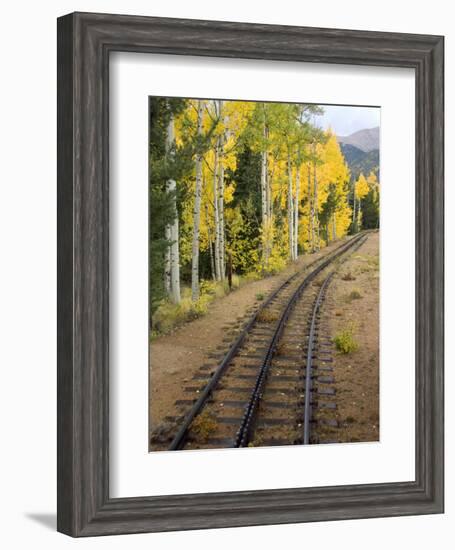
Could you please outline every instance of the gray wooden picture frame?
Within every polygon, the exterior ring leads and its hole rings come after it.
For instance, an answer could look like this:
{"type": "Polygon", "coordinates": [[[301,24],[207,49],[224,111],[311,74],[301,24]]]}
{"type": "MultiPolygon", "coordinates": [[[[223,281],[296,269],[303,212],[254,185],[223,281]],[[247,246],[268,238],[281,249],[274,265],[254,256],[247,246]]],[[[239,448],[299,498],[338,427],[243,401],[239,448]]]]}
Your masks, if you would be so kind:
{"type": "Polygon", "coordinates": [[[443,37],[435,36],[281,26],[82,13],[74,13],[58,19],[58,530],[72,536],[84,536],[255,525],[437,513],[443,512],[443,241],[444,237],[443,212],[443,37]],[[126,498],[109,498],[109,264],[109,193],[108,148],[109,53],[115,51],[125,51],[239,58],[414,68],[416,87],[416,320],[416,359],[415,414],[416,430],[415,481],[359,485],[126,498]]]}

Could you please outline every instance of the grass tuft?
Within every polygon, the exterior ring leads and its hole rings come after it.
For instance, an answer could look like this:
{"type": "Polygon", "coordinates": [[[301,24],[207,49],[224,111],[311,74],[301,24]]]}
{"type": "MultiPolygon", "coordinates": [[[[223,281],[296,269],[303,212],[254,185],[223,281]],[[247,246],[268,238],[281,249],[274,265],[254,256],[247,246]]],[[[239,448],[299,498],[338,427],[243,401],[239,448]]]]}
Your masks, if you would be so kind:
{"type": "Polygon", "coordinates": [[[353,289],[350,293],[345,296],[344,300],[348,303],[352,302],[354,300],[360,299],[363,297],[361,293],[358,289],[353,289]]]}

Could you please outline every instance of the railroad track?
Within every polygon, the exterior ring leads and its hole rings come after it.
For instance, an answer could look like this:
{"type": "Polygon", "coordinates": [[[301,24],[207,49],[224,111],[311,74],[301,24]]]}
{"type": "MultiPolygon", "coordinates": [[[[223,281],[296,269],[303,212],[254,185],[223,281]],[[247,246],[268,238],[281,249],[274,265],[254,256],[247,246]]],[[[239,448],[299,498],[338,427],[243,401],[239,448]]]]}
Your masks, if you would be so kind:
{"type": "MultiPolygon", "coordinates": [[[[296,273],[275,290],[245,325],[215,370],[209,365],[201,367],[201,373],[194,376],[196,380],[208,380],[204,388],[186,387],[186,391],[197,392],[197,398],[192,401],[183,399],[176,403],[183,409],[191,406],[178,417],[167,417],[168,421],[178,424],[178,428],[169,446],[169,450],[208,448],[219,448],[310,443],[317,442],[311,434],[314,407],[329,411],[336,409],[332,399],[334,391],[326,386],[332,382],[329,351],[323,348],[331,344],[320,335],[319,312],[334,271],[321,278],[328,269],[362,244],[367,236],[361,234],[344,243],[323,259],[316,260],[303,271],[296,273]]],[[[330,426],[335,421],[323,417],[322,422],[330,426]]]]}

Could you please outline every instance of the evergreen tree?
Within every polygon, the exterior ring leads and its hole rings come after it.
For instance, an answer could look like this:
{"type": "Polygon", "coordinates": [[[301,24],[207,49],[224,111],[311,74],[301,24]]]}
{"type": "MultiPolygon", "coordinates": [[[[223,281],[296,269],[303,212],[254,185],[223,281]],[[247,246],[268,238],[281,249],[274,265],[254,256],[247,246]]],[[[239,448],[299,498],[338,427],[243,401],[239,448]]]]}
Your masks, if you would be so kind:
{"type": "Polygon", "coordinates": [[[175,216],[175,205],[178,201],[179,187],[169,193],[168,186],[168,180],[178,181],[183,173],[189,168],[185,152],[173,151],[173,155],[166,154],[167,133],[170,120],[182,113],[186,106],[185,100],[150,97],[149,102],[149,288],[151,319],[154,312],[167,293],[165,281],[165,258],[169,251],[172,241],[166,233],[166,227],[173,223],[175,216]]]}
{"type": "Polygon", "coordinates": [[[376,174],[372,171],[367,178],[368,192],[362,200],[362,210],[363,214],[362,225],[364,229],[372,229],[379,228],[379,186],[376,174]]]}
{"type": "Polygon", "coordinates": [[[253,151],[246,143],[236,154],[236,169],[228,171],[227,180],[235,188],[231,207],[238,211],[237,215],[232,218],[231,222],[227,227],[228,248],[234,253],[234,263],[238,268],[239,274],[255,270],[255,259],[260,241],[261,229],[261,194],[260,189],[261,167],[261,154],[253,151]]]}

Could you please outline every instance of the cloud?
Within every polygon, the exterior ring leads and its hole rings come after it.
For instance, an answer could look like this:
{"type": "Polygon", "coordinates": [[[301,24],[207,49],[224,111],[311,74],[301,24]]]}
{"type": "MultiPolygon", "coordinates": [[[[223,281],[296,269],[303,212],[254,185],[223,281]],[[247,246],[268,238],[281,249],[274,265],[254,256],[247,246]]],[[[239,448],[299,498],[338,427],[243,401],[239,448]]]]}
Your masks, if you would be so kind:
{"type": "Polygon", "coordinates": [[[327,105],[320,105],[324,110],[324,115],[319,115],[314,117],[314,123],[323,129],[331,128],[337,135],[344,136],[349,135],[359,130],[376,127],[380,125],[380,107],[374,107],[349,106],[327,105]]]}

